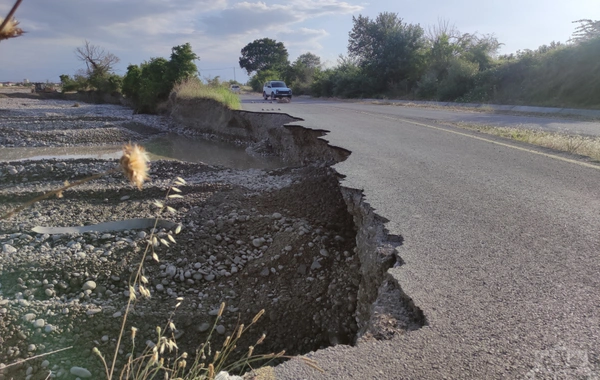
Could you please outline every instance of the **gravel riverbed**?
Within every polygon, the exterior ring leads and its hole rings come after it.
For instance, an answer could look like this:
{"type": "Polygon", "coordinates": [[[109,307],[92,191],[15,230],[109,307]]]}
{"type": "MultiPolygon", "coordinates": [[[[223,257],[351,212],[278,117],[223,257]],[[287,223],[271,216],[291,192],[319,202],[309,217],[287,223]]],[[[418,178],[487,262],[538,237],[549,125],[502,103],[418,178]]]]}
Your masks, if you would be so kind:
{"type": "MultiPolygon", "coordinates": [[[[139,263],[151,229],[42,235],[31,230],[36,227],[82,226],[138,218],[161,218],[183,227],[174,244],[154,248],[160,261],[146,260],[143,273],[149,279],[150,299],[139,299],[130,310],[126,331],[132,326],[139,328],[134,349],[128,332],[121,345],[118,366],[124,363],[126,353],[138,354],[155,339],[155,326],[164,326],[172,315],[179,350],[192,354],[205,339],[221,302],[227,305],[214,336],[214,348],[240,323],[247,323],[263,308],[267,313],[238,344],[243,351],[264,333],[268,336],[257,352],[285,352],[295,355],[339,343],[351,343],[358,327],[355,320],[356,296],[360,281],[359,264],[355,251],[355,228],[341,195],[335,173],[326,167],[311,166],[270,170],[237,170],[198,163],[159,160],[151,163],[150,181],[139,192],[117,171],[63,193],[64,197],[44,200],[0,223],[0,379],[23,378],[27,379],[64,378],[103,378],[103,366],[91,350],[97,346],[106,358],[112,357],[129,295],[129,280],[139,263]],[[162,200],[175,177],[185,178],[187,185],[181,187],[183,197],[163,201],[175,211],[158,215],[154,200],[162,200]],[[71,346],[69,350],[9,367],[5,367],[26,358],[71,346]],[[184,300],[173,314],[179,296],[184,300]]],[[[29,98],[0,97],[0,152],[11,147],[60,146],[94,146],[135,142],[160,131],[179,130],[167,117],[134,114],[126,107],[29,98]]],[[[37,196],[60,185],[113,169],[118,160],[54,160],[0,162],[0,211],[1,215],[37,196]]],[[[174,227],[157,229],[158,237],[165,237],[174,227]]]]}

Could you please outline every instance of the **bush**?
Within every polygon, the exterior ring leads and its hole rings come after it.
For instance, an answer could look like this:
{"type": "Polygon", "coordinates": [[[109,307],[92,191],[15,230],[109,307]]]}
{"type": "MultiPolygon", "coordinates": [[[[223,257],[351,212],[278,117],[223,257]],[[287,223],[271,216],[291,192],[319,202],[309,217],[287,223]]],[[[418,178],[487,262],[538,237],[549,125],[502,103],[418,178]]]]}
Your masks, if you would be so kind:
{"type": "Polygon", "coordinates": [[[68,75],[60,75],[61,85],[63,93],[67,92],[78,91],[83,91],[87,90],[89,85],[88,80],[85,76],[79,75],[75,75],[73,79],[68,75]]]}
{"type": "Polygon", "coordinates": [[[456,58],[451,61],[448,69],[447,76],[440,82],[436,97],[440,100],[445,101],[455,100],[465,94],[473,88],[474,79],[479,69],[479,65],[476,63],[467,61],[462,59],[456,58]]]}
{"type": "Polygon", "coordinates": [[[120,93],[122,85],[123,79],[122,77],[116,74],[112,73],[92,73],[92,74],[87,81],[90,87],[94,89],[102,94],[113,94],[120,93]]]}
{"type": "Polygon", "coordinates": [[[143,113],[155,113],[159,103],[166,101],[175,84],[183,81],[196,75],[197,68],[193,61],[199,58],[192,52],[190,44],[186,44],[173,47],[170,61],[163,58],[153,58],[139,65],[130,65],[123,80],[123,94],[127,97],[132,100],[136,112],[143,113]]]}

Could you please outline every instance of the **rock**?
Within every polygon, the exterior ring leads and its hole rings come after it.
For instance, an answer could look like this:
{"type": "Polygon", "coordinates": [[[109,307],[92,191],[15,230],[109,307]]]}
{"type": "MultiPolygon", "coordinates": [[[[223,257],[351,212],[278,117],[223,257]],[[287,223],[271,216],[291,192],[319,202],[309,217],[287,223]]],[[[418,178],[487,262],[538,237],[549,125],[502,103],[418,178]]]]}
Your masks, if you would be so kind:
{"type": "Polygon", "coordinates": [[[273,219],[277,220],[282,218],[282,215],[281,214],[276,212],[277,213],[273,213],[271,217],[273,219]]]}
{"type": "Polygon", "coordinates": [[[300,264],[298,267],[297,272],[302,275],[304,275],[306,274],[307,266],[304,264],[300,264]]]}
{"type": "Polygon", "coordinates": [[[161,284],[157,284],[155,287],[157,291],[161,292],[164,291],[164,286],[161,284]]]}
{"type": "Polygon", "coordinates": [[[221,335],[223,335],[225,332],[225,327],[222,325],[218,325],[216,328],[217,333],[221,335]]]}
{"type": "Polygon", "coordinates": [[[33,322],[36,317],[37,316],[33,313],[28,313],[23,316],[23,320],[29,322],[33,322]]]}
{"type": "Polygon", "coordinates": [[[30,352],[32,352],[36,350],[37,348],[35,344],[29,344],[27,350],[30,352]]]}
{"type": "Polygon", "coordinates": [[[101,312],[103,310],[100,308],[91,308],[86,311],[86,315],[91,316],[95,315],[96,314],[101,312]]]}
{"type": "Polygon", "coordinates": [[[37,319],[33,324],[34,327],[39,328],[43,328],[45,326],[45,322],[44,319],[37,319]]]}
{"type": "Polygon", "coordinates": [[[268,267],[266,267],[262,269],[260,273],[261,276],[266,277],[269,275],[270,271],[268,267]]]}
{"type": "Polygon", "coordinates": [[[84,291],[89,290],[93,290],[95,289],[97,285],[96,284],[94,281],[90,280],[90,281],[85,282],[82,287],[83,292],[84,291]]]}
{"type": "Polygon", "coordinates": [[[122,197],[121,196],[120,200],[123,201],[130,199],[130,196],[127,195],[122,197]]]}
{"type": "Polygon", "coordinates": [[[170,265],[166,268],[165,272],[168,277],[173,277],[177,273],[177,269],[174,265],[170,265]]]}
{"type": "Polygon", "coordinates": [[[198,331],[203,332],[207,331],[209,330],[211,325],[210,324],[205,322],[206,323],[202,323],[198,328],[198,331]]]}
{"type": "Polygon", "coordinates": [[[82,367],[81,367],[73,366],[75,367],[71,367],[70,372],[73,375],[77,376],[81,378],[91,378],[92,376],[91,372],[88,370],[82,367]]]}
{"type": "Polygon", "coordinates": [[[3,244],[2,249],[3,253],[9,254],[16,253],[17,251],[17,249],[11,245],[7,244],[3,244]]]}
{"type": "Polygon", "coordinates": [[[256,238],[252,240],[252,244],[256,247],[258,248],[262,246],[264,244],[265,240],[264,238],[256,238]]]}
{"type": "Polygon", "coordinates": [[[328,251],[325,249],[321,249],[319,253],[323,256],[326,257],[330,256],[329,255],[328,251]]]}
{"type": "Polygon", "coordinates": [[[214,280],[216,276],[214,274],[211,274],[207,275],[204,277],[206,281],[212,281],[214,280]]]}

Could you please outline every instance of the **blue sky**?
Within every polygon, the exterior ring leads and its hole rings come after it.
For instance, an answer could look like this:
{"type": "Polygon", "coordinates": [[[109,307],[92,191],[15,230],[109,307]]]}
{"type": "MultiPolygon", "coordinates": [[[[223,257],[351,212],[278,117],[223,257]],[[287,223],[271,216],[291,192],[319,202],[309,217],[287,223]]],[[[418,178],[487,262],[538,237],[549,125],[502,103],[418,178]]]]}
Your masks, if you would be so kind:
{"type": "MultiPolygon", "coordinates": [[[[15,15],[27,33],[21,37],[0,42],[0,81],[20,81],[26,78],[32,81],[57,81],[60,74],[73,74],[85,66],[75,58],[73,51],[86,39],[120,57],[121,61],[116,68],[118,74],[124,74],[128,63],[139,63],[152,57],[169,57],[171,47],[189,42],[201,59],[197,63],[203,77],[220,76],[223,80],[233,79],[234,71],[238,81],[245,82],[248,76],[238,65],[240,50],[248,43],[256,39],[267,37],[283,42],[290,54],[290,61],[305,52],[315,53],[329,66],[335,65],[338,54],[346,54],[348,33],[352,27],[352,16],[362,15],[375,17],[382,12],[395,12],[408,23],[419,24],[426,29],[442,19],[452,24],[462,33],[494,34],[503,45],[499,53],[513,53],[518,50],[533,49],[553,41],[567,42],[576,25],[572,21],[584,18],[600,20],[600,0],[440,0],[418,1],[403,0],[389,1],[286,0],[264,1],[196,0],[24,0],[15,15]]],[[[0,14],[5,15],[13,4],[13,0],[0,0],[0,14]]]]}

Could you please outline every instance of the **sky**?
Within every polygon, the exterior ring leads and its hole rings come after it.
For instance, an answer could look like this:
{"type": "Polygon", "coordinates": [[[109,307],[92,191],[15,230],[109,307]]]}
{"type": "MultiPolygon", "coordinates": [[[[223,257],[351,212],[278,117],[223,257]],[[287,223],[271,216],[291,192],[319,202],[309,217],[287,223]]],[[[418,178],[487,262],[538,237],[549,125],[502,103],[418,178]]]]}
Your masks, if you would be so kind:
{"type": "MultiPolygon", "coordinates": [[[[117,74],[125,74],[128,64],[138,64],[153,57],[169,57],[172,47],[189,42],[200,60],[196,62],[202,78],[219,76],[221,80],[235,79],[245,84],[249,76],[239,66],[240,51],[248,42],[267,37],[283,43],[289,52],[290,62],[306,51],[318,55],[326,66],[335,66],[339,54],[347,54],[348,34],[352,27],[352,17],[360,15],[375,18],[380,12],[395,12],[407,23],[420,24],[425,30],[443,20],[453,25],[462,33],[494,34],[502,44],[500,54],[507,54],[526,49],[533,49],[553,41],[567,42],[577,25],[571,22],[581,19],[600,20],[600,0],[387,0],[357,1],[315,0],[235,1],[231,0],[24,0],[15,15],[26,35],[0,42],[0,81],[58,81],[61,74],[72,75],[86,66],[75,58],[74,50],[86,40],[118,56],[121,62],[115,67],[117,74]]],[[[5,16],[13,5],[14,0],[0,0],[0,16],[5,16]]]]}

